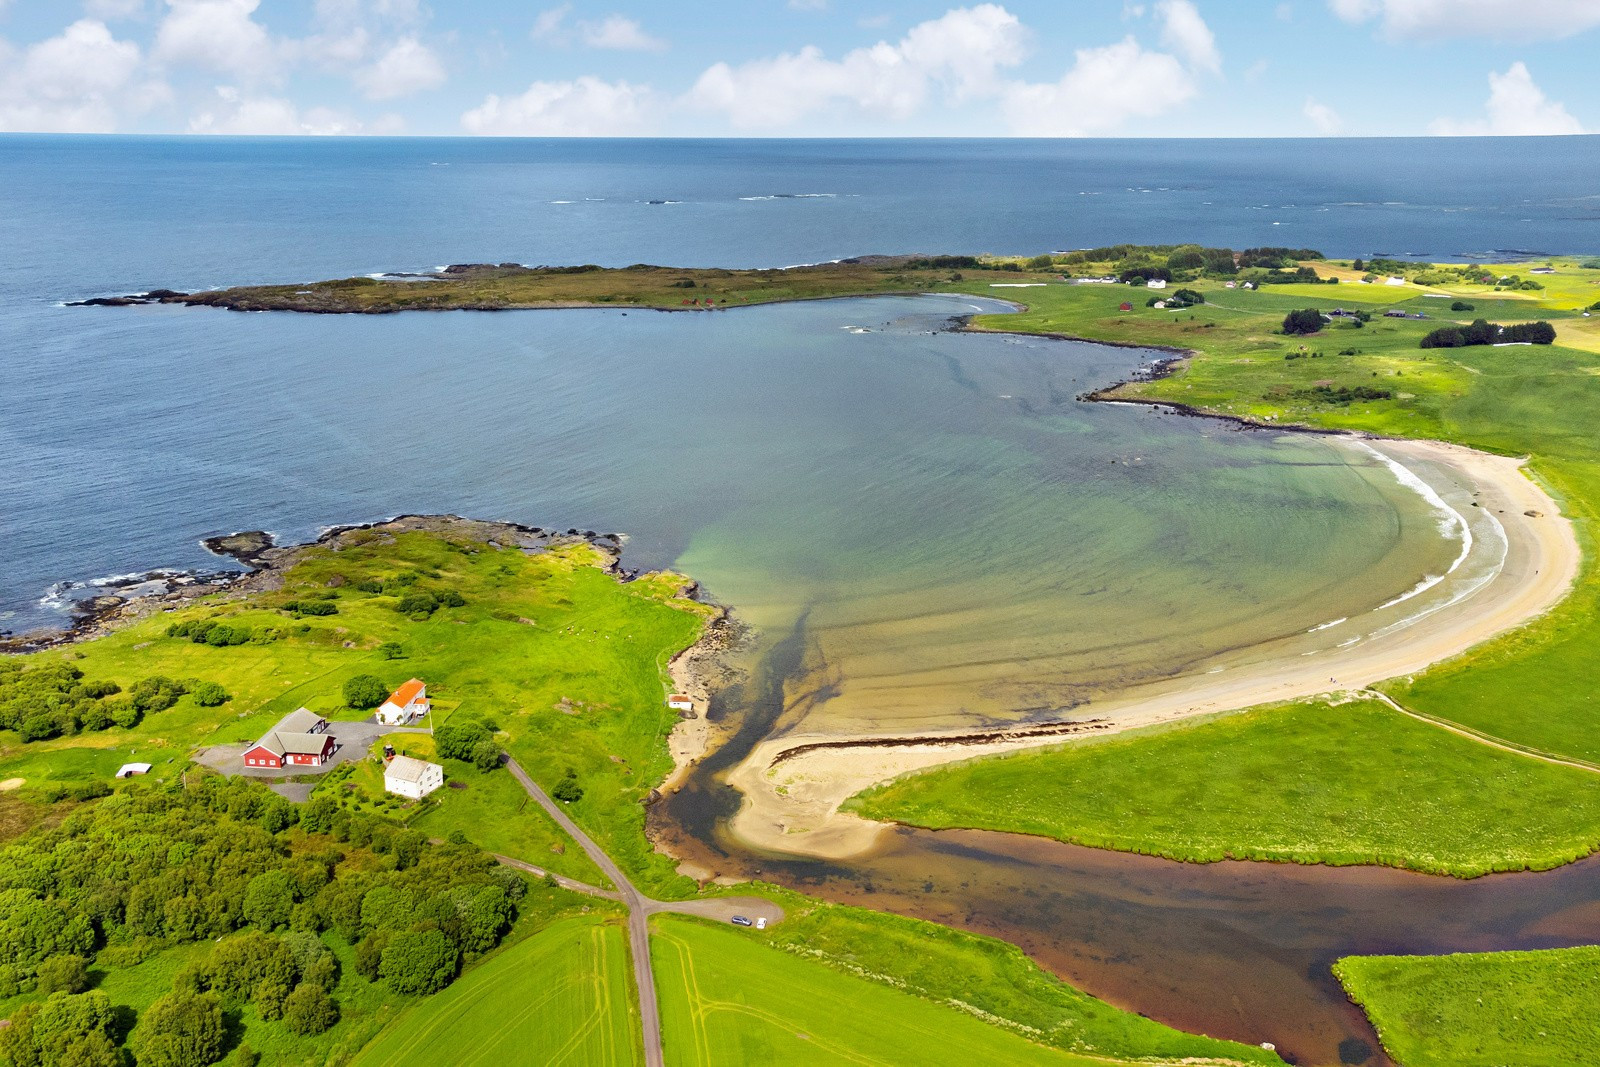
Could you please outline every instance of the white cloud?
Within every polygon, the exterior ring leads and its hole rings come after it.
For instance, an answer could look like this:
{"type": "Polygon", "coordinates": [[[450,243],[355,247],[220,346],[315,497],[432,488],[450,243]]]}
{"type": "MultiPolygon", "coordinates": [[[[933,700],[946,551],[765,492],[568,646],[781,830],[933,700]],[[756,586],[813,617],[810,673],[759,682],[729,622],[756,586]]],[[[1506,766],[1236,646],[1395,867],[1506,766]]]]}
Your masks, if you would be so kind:
{"type": "Polygon", "coordinates": [[[969,8],[953,9],[940,18],[916,25],[896,45],[884,42],[851,51],[838,61],[827,58],[816,46],[735,66],[720,62],[703,72],[690,94],[691,103],[724,113],[738,127],[771,127],[789,124],[817,112],[841,105],[894,118],[907,118],[924,103],[932,86],[938,83],[955,101],[998,92],[998,71],[1022,61],[1028,34],[1018,19],[997,4],[988,3],[969,8]]]}
{"type": "Polygon", "coordinates": [[[346,135],[362,132],[361,124],[351,117],[327,108],[312,108],[302,112],[289,100],[277,97],[247,95],[230,86],[218,86],[216,92],[220,107],[203,110],[192,118],[189,127],[191,133],[265,136],[346,135]]]}
{"type": "Polygon", "coordinates": [[[564,22],[573,7],[569,2],[556,7],[544,10],[537,15],[530,33],[534,40],[555,43],[562,43],[566,37],[564,22]]]}
{"type": "Polygon", "coordinates": [[[1156,6],[1156,11],[1163,24],[1161,42],[1184,57],[1192,67],[1214,73],[1221,73],[1221,58],[1216,46],[1214,35],[1191,0],[1162,0],[1156,6]]]}
{"type": "Polygon", "coordinates": [[[64,29],[60,35],[34,44],[18,57],[0,42],[0,131],[110,132],[116,128],[120,110],[142,111],[166,98],[167,88],[159,81],[138,81],[143,66],[139,46],[129,41],[117,41],[102,21],[81,18],[64,29]]]}
{"type": "Polygon", "coordinates": [[[371,65],[356,72],[353,79],[369,100],[386,100],[437,87],[445,82],[447,76],[443,66],[433,52],[414,37],[405,37],[396,42],[371,65]]]}
{"type": "Polygon", "coordinates": [[[564,48],[576,42],[590,48],[627,51],[663,51],[668,47],[667,42],[645,32],[637,20],[618,14],[613,14],[597,21],[581,19],[570,29],[566,21],[574,8],[570,2],[542,11],[536,17],[529,35],[536,41],[564,48]]]}
{"type": "Polygon", "coordinates": [[[599,49],[630,51],[664,51],[667,47],[667,42],[646,33],[637,21],[620,15],[611,15],[598,22],[579,22],[580,39],[586,46],[599,49]]]}
{"type": "Polygon", "coordinates": [[[260,0],[167,0],[170,10],[159,27],[152,55],[162,63],[194,66],[248,80],[270,77],[277,72],[281,58],[279,49],[264,27],[251,18],[260,0]]]}
{"type": "Polygon", "coordinates": [[[1016,83],[1007,88],[1002,101],[1002,111],[1013,132],[1028,136],[1083,136],[1114,129],[1130,118],[1157,116],[1193,96],[1197,90],[1190,72],[1171,54],[1144,50],[1132,37],[1108,46],[1077,50],[1075,64],[1058,82],[1039,84],[1016,83]]]}
{"type": "MultiPolygon", "coordinates": [[[[105,21],[113,21],[131,19],[141,16],[144,12],[144,0],[85,0],[85,11],[91,17],[105,21]]],[[[4,8],[4,1],[0,0],[0,8],[4,8]]]]}
{"type": "Polygon", "coordinates": [[[1455,136],[1489,135],[1500,136],[1583,134],[1585,130],[1580,122],[1559,102],[1550,100],[1533,80],[1525,64],[1518,60],[1503,74],[1493,72],[1489,74],[1490,91],[1484,119],[1464,122],[1441,118],[1431,125],[1430,131],[1436,135],[1455,136]]]}
{"type": "Polygon", "coordinates": [[[490,94],[480,106],[462,114],[461,125],[472,134],[507,136],[618,136],[642,132],[656,104],[650,88],[620,81],[613,84],[588,75],[571,81],[534,82],[524,94],[505,98],[490,94]]]}
{"type": "Polygon", "coordinates": [[[1462,37],[1478,37],[1507,41],[1553,40],[1573,36],[1600,25],[1600,4],[1592,0],[1328,0],[1332,11],[1347,22],[1362,23],[1380,18],[1384,34],[1395,39],[1438,39],[1462,37]]]}
{"type": "Polygon", "coordinates": [[[1325,136],[1334,136],[1342,133],[1344,126],[1343,118],[1330,106],[1308,97],[1301,112],[1309,119],[1319,134],[1325,136]]]}
{"type": "Polygon", "coordinates": [[[789,0],[787,5],[791,10],[804,11],[822,11],[827,9],[829,5],[829,0],[789,0]]]}

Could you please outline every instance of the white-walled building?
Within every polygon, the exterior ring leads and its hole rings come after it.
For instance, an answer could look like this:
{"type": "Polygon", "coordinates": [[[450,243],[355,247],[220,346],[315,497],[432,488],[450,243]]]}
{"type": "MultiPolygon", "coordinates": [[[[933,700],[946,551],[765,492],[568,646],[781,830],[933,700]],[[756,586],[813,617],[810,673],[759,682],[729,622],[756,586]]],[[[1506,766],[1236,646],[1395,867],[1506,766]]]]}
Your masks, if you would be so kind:
{"type": "Polygon", "coordinates": [[[384,774],[385,789],[389,792],[412,799],[421,799],[442,786],[444,782],[443,769],[441,765],[398,754],[388,761],[384,774]]]}
{"type": "Polygon", "coordinates": [[[694,709],[694,704],[691,698],[682,694],[673,694],[668,697],[667,703],[668,707],[674,710],[692,712],[694,709]]]}
{"type": "Polygon", "coordinates": [[[431,709],[424,682],[413,678],[395,690],[377,710],[376,715],[377,722],[384,725],[407,725],[425,716],[431,709]]]}

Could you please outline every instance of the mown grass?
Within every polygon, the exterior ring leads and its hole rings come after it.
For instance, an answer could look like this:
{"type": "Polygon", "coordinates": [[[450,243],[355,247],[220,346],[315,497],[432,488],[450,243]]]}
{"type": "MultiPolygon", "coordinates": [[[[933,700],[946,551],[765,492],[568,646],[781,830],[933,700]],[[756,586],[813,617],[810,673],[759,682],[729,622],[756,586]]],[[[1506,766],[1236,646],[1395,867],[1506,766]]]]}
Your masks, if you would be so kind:
{"type": "MultiPolygon", "coordinates": [[[[771,1040],[774,1052],[796,1047],[787,1034],[834,1035],[843,1043],[856,1015],[889,1034],[896,1019],[932,1020],[938,1032],[955,1031],[956,1021],[979,1020],[1003,1033],[1061,1053],[1120,1061],[1213,1063],[1217,1062],[1282,1063],[1275,1055],[1260,1048],[1184,1033],[1095,999],[1054,977],[1009,943],[920,920],[820,902],[789,891],[763,886],[759,890],[783,905],[788,917],[765,931],[710,928],[728,934],[727,946],[753,945],[736,953],[750,973],[749,981],[718,985],[730,995],[705,993],[704,999],[737,1003],[740,990],[772,990],[778,1005],[751,1000],[751,1004],[784,1020],[773,1028],[726,1019],[715,1025],[733,1031],[729,1040],[756,1042],[747,1062],[784,1062],[760,1055],[761,1042],[771,1040]],[[933,1014],[887,1005],[883,1011],[849,1007],[872,1004],[874,987],[905,1001],[911,997],[936,1010],[933,1014]],[[762,952],[787,954],[800,965],[780,965],[762,952]],[[821,1023],[809,1014],[808,1002],[827,1006],[821,1023]]],[[[700,1024],[684,1017],[697,1009],[695,998],[679,993],[674,1032],[691,1035],[717,1011],[700,1004],[700,1024]]],[[[940,1054],[914,1033],[903,1038],[916,1053],[884,1057],[884,1063],[923,1062],[919,1057],[940,1054]]],[[[1025,1049],[1037,1063],[1040,1051],[1017,1043],[1007,1044],[972,1029],[972,1041],[991,1041],[993,1049],[1025,1049]]],[[[666,985],[671,966],[657,949],[658,985],[666,985]]],[[[870,1035],[862,1039],[866,1048],[879,1048],[870,1035]]],[[[673,919],[670,933],[689,921],[673,919]]],[[[692,1045],[692,1035],[678,1038],[692,1045]]],[[[994,1062],[981,1057],[968,1062],[994,1062]]]]}
{"type": "Polygon", "coordinates": [[[861,795],[850,806],[868,817],[938,828],[959,826],[1021,832],[1092,846],[1207,863],[1230,858],[1344,865],[1374,863],[1466,878],[1501,870],[1549,869],[1600,848],[1600,775],[1496,749],[1405,716],[1373,700],[1341,704],[1309,703],[1264,708],[1213,720],[1040,751],[969,761],[896,780],[861,795]]]}
{"type": "Polygon", "coordinates": [[[642,1052],[638,1014],[624,931],[613,916],[598,913],[564,918],[498,953],[440,993],[409,1006],[354,1062],[358,1065],[424,1065],[591,1064],[598,1067],[641,1062],[642,1052]]]}
{"type": "MultiPolygon", "coordinates": [[[[672,765],[664,739],[677,718],[665,705],[667,660],[696,639],[711,609],[676,595],[683,579],[659,574],[624,584],[602,570],[599,551],[583,543],[535,554],[489,546],[465,533],[369,531],[350,535],[341,549],[311,548],[287,576],[281,592],[215,597],[137,622],[101,638],[27,657],[32,662],[69,659],[91,679],[110,679],[125,687],[154,673],[220,682],[234,698],[220,708],[200,708],[189,696],[137,726],[25,744],[13,733],[0,731],[0,779],[24,777],[22,787],[6,795],[8,806],[35,803],[48,784],[108,778],[131,757],[151,762],[162,777],[182,773],[197,746],[254,740],[284,713],[304,704],[336,721],[366,716],[342,705],[341,684],[352,675],[370,673],[393,686],[412,676],[424,678],[442,714],[482,718],[502,731],[500,739],[535,778],[551,786],[569,767],[577,771],[586,793],[571,809],[575,818],[643,885],[658,893],[692,893],[693,883],[676,875],[669,860],[654,853],[644,835],[644,799],[672,765]],[[258,628],[279,627],[286,635],[275,642],[215,648],[164,635],[168,624],[192,617],[216,617],[258,628]],[[360,581],[415,576],[417,589],[455,589],[467,602],[416,621],[397,612],[398,596],[359,591],[360,581]],[[274,607],[311,592],[333,593],[338,615],[296,621],[274,607]],[[377,651],[384,642],[399,642],[405,658],[389,661],[377,651]]],[[[445,834],[458,827],[488,847],[506,844],[528,852],[529,861],[587,881],[596,875],[588,860],[537,813],[521,819],[521,803],[506,784],[463,776],[467,789],[434,793],[444,812],[432,817],[445,834]]]]}
{"type": "Polygon", "coordinates": [[[960,1011],[792,956],[733,930],[686,918],[663,916],[655,920],[652,953],[661,1004],[664,1056],[669,1065],[813,1064],[847,1062],[875,1064],[916,1063],[922,1064],[1031,1063],[1089,1067],[1104,1060],[1091,1060],[1046,1047],[960,1011]]]}
{"type": "Polygon", "coordinates": [[[1388,1054],[1404,1067],[1584,1067],[1600,1063],[1600,946],[1564,949],[1451,955],[1432,957],[1381,956],[1341,958],[1333,969],[1349,994],[1366,1011],[1388,1054]]]}

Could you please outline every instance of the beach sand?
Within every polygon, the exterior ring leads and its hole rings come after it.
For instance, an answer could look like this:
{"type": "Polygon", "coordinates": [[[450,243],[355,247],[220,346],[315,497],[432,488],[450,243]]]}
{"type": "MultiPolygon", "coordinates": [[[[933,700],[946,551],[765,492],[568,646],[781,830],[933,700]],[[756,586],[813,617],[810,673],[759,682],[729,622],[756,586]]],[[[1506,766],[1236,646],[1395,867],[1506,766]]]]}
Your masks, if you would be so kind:
{"type": "MultiPolygon", "coordinates": [[[[1439,442],[1359,439],[1358,447],[1374,448],[1413,471],[1430,466],[1446,468],[1458,483],[1470,489],[1490,528],[1497,522],[1505,537],[1479,537],[1473,548],[1483,580],[1460,597],[1401,625],[1385,625],[1347,646],[1247,660],[1219,672],[1186,676],[1132,689],[1078,708],[1074,719],[1097,720],[1092,731],[1099,734],[1355,689],[1420,671],[1542,615],[1563,598],[1579,572],[1583,556],[1573,528],[1553,499],[1524,471],[1524,462],[1439,442]]],[[[750,848],[836,859],[869,852],[889,827],[838,811],[840,803],[861,790],[906,773],[964,759],[1062,743],[1060,735],[1020,736],[1013,729],[1005,739],[939,745],[937,732],[896,744],[870,734],[795,733],[763,740],[731,774],[728,781],[745,795],[743,806],[731,823],[732,832],[750,848]],[[821,742],[828,746],[785,757],[791,750],[821,742]]]]}

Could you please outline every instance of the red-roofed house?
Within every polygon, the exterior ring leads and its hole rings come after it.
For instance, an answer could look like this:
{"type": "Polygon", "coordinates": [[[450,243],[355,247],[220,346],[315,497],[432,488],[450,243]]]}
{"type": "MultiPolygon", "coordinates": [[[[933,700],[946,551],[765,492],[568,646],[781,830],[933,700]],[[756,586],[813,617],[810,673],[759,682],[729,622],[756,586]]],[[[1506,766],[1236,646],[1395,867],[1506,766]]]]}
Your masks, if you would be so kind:
{"type": "Polygon", "coordinates": [[[286,716],[270,731],[244,752],[242,759],[245,766],[251,768],[278,769],[288,765],[301,766],[321,766],[331,758],[336,748],[335,737],[327,732],[327,720],[303,708],[286,716]]]}
{"type": "Polygon", "coordinates": [[[379,723],[385,725],[405,725],[415,721],[428,713],[431,709],[424,682],[414,678],[397,688],[377,710],[376,717],[379,723]]]}

